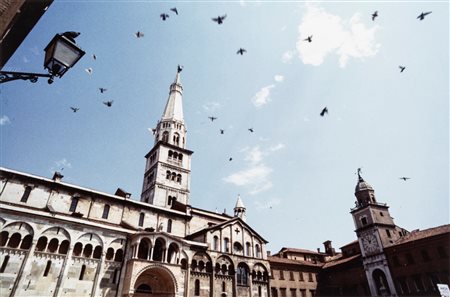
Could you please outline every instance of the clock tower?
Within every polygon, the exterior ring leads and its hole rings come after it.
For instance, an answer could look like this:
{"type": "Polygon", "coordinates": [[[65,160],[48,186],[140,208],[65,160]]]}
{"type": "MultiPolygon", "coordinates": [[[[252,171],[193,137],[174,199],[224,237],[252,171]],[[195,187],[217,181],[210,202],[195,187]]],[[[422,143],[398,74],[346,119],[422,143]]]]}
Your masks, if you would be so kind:
{"type": "Polygon", "coordinates": [[[394,242],[397,238],[401,236],[402,229],[396,226],[386,204],[377,202],[373,188],[360,176],[360,170],[358,170],[358,181],[355,189],[356,205],[351,211],[353,218],[362,255],[363,263],[371,294],[371,296],[397,296],[395,288],[389,268],[386,256],[384,252],[384,248],[394,242]]]}

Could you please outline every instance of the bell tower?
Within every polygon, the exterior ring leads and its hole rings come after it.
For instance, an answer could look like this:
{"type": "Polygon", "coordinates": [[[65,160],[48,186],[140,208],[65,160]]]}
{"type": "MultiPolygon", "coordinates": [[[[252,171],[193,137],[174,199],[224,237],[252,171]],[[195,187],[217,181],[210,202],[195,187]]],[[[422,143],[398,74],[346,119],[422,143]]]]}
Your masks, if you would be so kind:
{"type": "Polygon", "coordinates": [[[355,191],[356,200],[355,206],[351,211],[355,226],[355,231],[357,235],[361,251],[367,279],[372,296],[397,296],[396,290],[392,278],[386,256],[384,252],[384,248],[395,241],[399,237],[402,230],[394,224],[393,218],[391,217],[386,203],[380,203],[376,201],[374,188],[361,177],[360,169],[358,169],[358,179],[355,191]]]}
{"type": "Polygon", "coordinates": [[[245,223],[246,219],[246,209],[241,199],[240,195],[238,195],[238,196],[235,207],[234,208],[234,216],[236,217],[240,217],[245,223]]]}
{"type": "Polygon", "coordinates": [[[141,201],[161,207],[180,209],[180,206],[189,204],[190,174],[192,151],[186,149],[186,128],[183,115],[182,96],[183,88],[180,79],[180,75],[182,67],[178,66],[177,72],[174,82],[170,85],[169,96],[162,116],[153,130],[155,136],[154,145],[150,152],[145,156],[146,162],[141,201]]]}

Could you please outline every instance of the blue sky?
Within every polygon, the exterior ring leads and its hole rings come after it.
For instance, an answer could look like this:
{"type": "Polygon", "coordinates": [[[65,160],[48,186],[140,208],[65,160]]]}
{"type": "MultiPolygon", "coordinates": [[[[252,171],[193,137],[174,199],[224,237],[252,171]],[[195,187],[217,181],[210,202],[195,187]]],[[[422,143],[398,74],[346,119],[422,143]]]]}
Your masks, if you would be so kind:
{"type": "Polygon", "coordinates": [[[231,213],[239,193],[247,208],[248,222],[269,242],[268,249],[274,252],[285,246],[314,249],[331,239],[336,248],[356,239],[352,218],[349,212],[355,202],[356,169],[362,166],[362,175],[375,189],[378,201],[387,202],[396,224],[410,230],[449,223],[449,8],[446,2],[271,2],[193,2],[55,1],[2,70],[42,72],[43,50],[54,34],[66,31],[82,32],[76,41],[87,53],[64,77],[48,85],[44,79],[32,84],[23,80],[1,84],[1,164],[5,167],[47,177],[56,169],[64,168],[64,181],[113,194],[118,186],[126,189],[137,200],[140,196],[146,154],[153,146],[153,137],[149,131],[161,117],[178,64],[184,65],[182,76],[185,121],[188,129],[187,147],[193,151],[190,201],[193,206],[231,213]],[[210,18],[228,14],[222,26],[212,22],[210,18]],[[423,11],[433,11],[422,22],[415,18],[423,11]],[[171,16],[164,23],[158,16],[165,11],[171,16]],[[235,55],[240,46],[248,50],[243,56],[235,55]],[[107,100],[115,100],[111,109],[101,103],[107,100]],[[326,106],[330,112],[322,118],[318,114],[326,106]],[[380,16],[373,22],[370,16],[376,9],[380,16]],[[168,10],[175,6],[179,9],[178,17],[168,10]],[[139,29],[145,36],[138,39],[133,35],[139,29]],[[213,123],[207,119],[212,115],[219,118],[213,123]],[[71,106],[81,108],[76,114],[71,111],[71,106]],[[401,74],[398,65],[407,66],[401,74]],[[108,88],[101,95],[98,87],[108,88]],[[412,177],[407,181],[399,180],[403,176],[412,177]],[[94,70],[90,76],[86,71],[87,67],[94,70]],[[303,41],[312,34],[312,42],[303,41]],[[218,129],[226,129],[222,136],[218,129]]]}

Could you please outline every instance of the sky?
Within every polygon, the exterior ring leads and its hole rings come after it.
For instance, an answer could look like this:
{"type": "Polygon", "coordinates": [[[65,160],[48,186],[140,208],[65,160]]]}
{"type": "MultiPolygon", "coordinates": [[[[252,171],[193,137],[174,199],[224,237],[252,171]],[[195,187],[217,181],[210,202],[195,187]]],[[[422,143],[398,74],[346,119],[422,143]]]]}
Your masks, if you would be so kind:
{"type": "Polygon", "coordinates": [[[55,170],[62,171],[66,182],[112,194],[120,187],[131,193],[133,199],[140,200],[146,154],[153,146],[153,136],[149,131],[161,117],[179,63],[184,66],[181,76],[185,121],[187,128],[187,148],[193,151],[190,202],[191,206],[232,214],[238,194],[247,208],[247,223],[270,243],[266,247],[274,253],[285,246],[315,250],[330,239],[336,249],[356,239],[350,210],[355,204],[356,170],[361,167],[363,178],[374,187],[377,200],[388,204],[396,224],[409,230],[428,228],[449,223],[449,5],[447,1],[384,2],[380,1],[342,1],[306,2],[238,1],[230,2],[208,1],[62,1],[55,0],[3,69],[7,71],[43,72],[44,48],[56,33],[75,31],[82,33],[75,41],[87,54],[60,79],[49,85],[44,78],[33,84],[27,81],[13,81],[0,85],[1,166],[12,169],[50,178],[55,170]],[[221,26],[210,19],[227,14],[221,26]],[[420,13],[433,11],[421,21],[416,18],[420,13]],[[162,12],[170,15],[166,22],[159,19],[162,12]],[[247,50],[242,56],[235,53],[240,47],[247,50]],[[329,112],[322,117],[318,114],[326,107],[329,112]],[[370,15],[378,10],[378,16],[373,22],[370,15]],[[101,103],[113,99],[111,108],[101,103]],[[137,30],[145,35],[136,39],[137,30]],[[77,113],[72,112],[70,106],[79,108],[77,113]],[[209,115],[219,118],[211,123],[209,115]],[[98,92],[100,87],[108,89],[103,93],[98,92]],[[177,7],[178,15],[169,10],[177,7]]]}

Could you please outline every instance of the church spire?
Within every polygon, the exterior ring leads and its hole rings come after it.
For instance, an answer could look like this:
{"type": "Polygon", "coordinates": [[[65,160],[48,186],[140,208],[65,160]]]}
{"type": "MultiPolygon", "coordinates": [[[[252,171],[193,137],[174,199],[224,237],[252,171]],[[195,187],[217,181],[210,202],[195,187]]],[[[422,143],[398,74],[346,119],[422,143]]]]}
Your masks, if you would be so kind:
{"type": "Polygon", "coordinates": [[[244,221],[246,221],[246,209],[243,203],[239,194],[238,195],[238,196],[234,210],[234,215],[235,217],[239,217],[244,221]]]}
{"type": "Polygon", "coordinates": [[[170,86],[169,98],[168,98],[165,109],[162,116],[162,120],[172,120],[184,123],[183,111],[182,102],[182,94],[183,88],[180,79],[180,73],[182,70],[182,66],[178,65],[177,72],[174,82],[170,86]]]}

